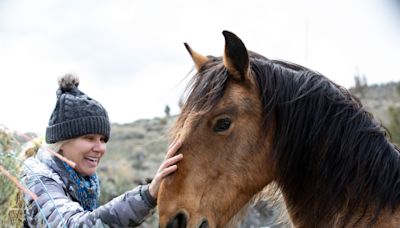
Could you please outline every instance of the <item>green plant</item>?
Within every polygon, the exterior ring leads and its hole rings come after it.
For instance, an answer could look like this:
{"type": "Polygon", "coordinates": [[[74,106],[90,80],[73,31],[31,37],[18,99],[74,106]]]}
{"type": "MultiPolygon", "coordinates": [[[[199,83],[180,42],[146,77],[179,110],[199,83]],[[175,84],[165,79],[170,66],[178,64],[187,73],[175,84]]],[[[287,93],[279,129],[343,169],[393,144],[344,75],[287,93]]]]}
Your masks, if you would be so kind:
{"type": "MultiPolygon", "coordinates": [[[[388,109],[389,121],[389,125],[388,127],[392,137],[392,141],[398,145],[399,147],[400,145],[400,107],[398,106],[390,106],[388,109]]],[[[396,87],[397,96],[400,97],[400,82],[396,87]]]]}
{"type": "Polygon", "coordinates": [[[14,178],[15,176],[19,176],[20,170],[20,163],[17,158],[16,149],[18,145],[10,132],[4,127],[0,126],[0,163],[1,167],[0,180],[0,227],[23,227],[24,216],[23,205],[23,197],[22,193],[13,182],[10,178],[14,178]]]}
{"type": "Polygon", "coordinates": [[[389,107],[388,111],[390,118],[389,127],[388,127],[392,137],[392,141],[398,145],[400,146],[400,107],[396,107],[390,106],[392,107],[389,107]]]}

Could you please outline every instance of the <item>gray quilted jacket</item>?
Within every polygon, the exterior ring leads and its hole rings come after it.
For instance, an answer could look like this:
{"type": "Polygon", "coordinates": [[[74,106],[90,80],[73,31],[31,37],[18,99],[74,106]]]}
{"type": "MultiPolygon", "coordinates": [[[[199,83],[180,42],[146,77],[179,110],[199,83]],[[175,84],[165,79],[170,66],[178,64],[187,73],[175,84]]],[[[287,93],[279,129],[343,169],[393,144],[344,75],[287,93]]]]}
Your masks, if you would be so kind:
{"type": "Polygon", "coordinates": [[[85,211],[78,200],[74,198],[69,189],[69,180],[64,167],[60,160],[43,150],[39,150],[36,156],[27,159],[25,162],[22,179],[23,183],[34,193],[39,197],[35,202],[28,194],[25,194],[26,220],[30,227],[41,227],[45,226],[56,227],[132,227],[137,226],[143,222],[147,215],[151,214],[154,210],[156,203],[149,193],[148,189],[148,185],[141,185],[132,190],[127,192],[92,211],[85,211]]]}

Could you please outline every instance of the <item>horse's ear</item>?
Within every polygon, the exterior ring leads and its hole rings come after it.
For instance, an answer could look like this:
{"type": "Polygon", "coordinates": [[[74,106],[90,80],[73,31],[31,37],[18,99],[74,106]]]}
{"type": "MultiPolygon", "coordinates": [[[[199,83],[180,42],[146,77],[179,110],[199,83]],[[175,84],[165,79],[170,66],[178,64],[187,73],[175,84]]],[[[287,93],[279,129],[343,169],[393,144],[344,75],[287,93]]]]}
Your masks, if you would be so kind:
{"type": "Polygon", "coordinates": [[[192,49],[191,48],[187,43],[184,43],[185,46],[192,58],[195,64],[196,69],[199,71],[204,64],[209,60],[208,57],[202,55],[196,52],[192,49]]]}
{"type": "Polygon", "coordinates": [[[245,46],[238,36],[228,31],[222,31],[225,38],[225,48],[223,62],[229,73],[231,75],[238,80],[244,80],[249,72],[249,57],[248,52],[245,46]]]}

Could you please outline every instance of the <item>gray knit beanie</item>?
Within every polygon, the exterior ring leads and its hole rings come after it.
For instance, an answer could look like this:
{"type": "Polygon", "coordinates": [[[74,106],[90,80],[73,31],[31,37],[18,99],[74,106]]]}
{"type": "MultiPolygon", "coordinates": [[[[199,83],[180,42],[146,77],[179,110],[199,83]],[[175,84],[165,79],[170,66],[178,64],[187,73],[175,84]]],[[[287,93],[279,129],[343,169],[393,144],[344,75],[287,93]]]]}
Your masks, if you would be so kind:
{"type": "Polygon", "coordinates": [[[79,79],[77,76],[71,74],[67,74],[58,80],[59,87],[57,91],[57,102],[49,121],[49,124],[46,130],[46,143],[53,143],[82,136],[88,134],[100,134],[105,136],[105,141],[108,141],[110,134],[110,124],[107,112],[99,102],[89,97],[78,89],[79,79]]]}

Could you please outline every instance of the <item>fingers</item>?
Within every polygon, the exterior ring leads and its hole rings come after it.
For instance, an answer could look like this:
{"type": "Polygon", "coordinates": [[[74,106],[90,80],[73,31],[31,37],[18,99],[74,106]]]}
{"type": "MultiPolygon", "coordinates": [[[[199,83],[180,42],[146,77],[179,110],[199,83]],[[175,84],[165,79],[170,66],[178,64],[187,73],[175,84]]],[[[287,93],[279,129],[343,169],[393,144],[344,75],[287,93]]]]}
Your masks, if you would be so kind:
{"type": "Polygon", "coordinates": [[[160,170],[155,176],[152,180],[149,186],[149,191],[152,196],[152,197],[156,199],[158,194],[159,189],[162,179],[176,171],[178,169],[177,165],[173,165],[166,168],[160,170]]]}
{"type": "Polygon", "coordinates": [[[161,174],[162,174],[162,178],[167,176],[172,173],[176,171],[178,167],[176,166],[178,165],[174,165],[170,166],[164,169],[161,174]]]}
{"type": "Polygon", "coordinates": [[[169,145],[168,149],[169,149],[175,144],[177,144],[175,143],[179,140],[178,136],[177,138],[174,138],[174,139],[170,145],[169,145]]]}
{"type": "Polygon", "coordinates": [[[157,173],[154,177],[152,181],[157,186],[158,186],[161,180],[165,177],[174,172],[178,169],[178,166],[175,164],[183,158],[183,155],[181,154],[179,155],[177,155],[164,162],[159,168],[157,173]]]}
{"type": "Polygon", "coordinates": [[[176,163],[178,163],[183,158],[183,154],[174,155],[178,151],[182,144],[181,140],[177,139],[175,139],[169,146],[164,162],[159,167],[158,171],[161,175],[161,179],[177,170],[177,166],[176,163]]]}
{"type": "Polygon", "coordinates": [[[173,157],[169,158],[162,163],[159,169],[160,170],[162,170],[166,168],[175,164],[181,160],[182,160],[183,156],[182,154],[178,154],[173,157]]]}
{"type": "Polygon", "coordinates": [[[174,140],[173,143],[171,143],[168,149],[165,159],[166,160],[170,158],[178,151],[182,144],[181,140],[177,139],[178,140],[174,140]]]}
{"type": "Polygon", "coordinates": [[[178,168],[177,164],[183,158],[183,154],[174,155],[178,151],[182,144],[182,142],[178,139],[179,140],[174,140],[174,142],[170,145],[168,150],[164,161],[160,166],[157,172],[149,186],[149,190],[151,195],[155,198],[157,198],[157,196],[161,181],[167,176],[171,174],[177,170],[178,168]]]}

